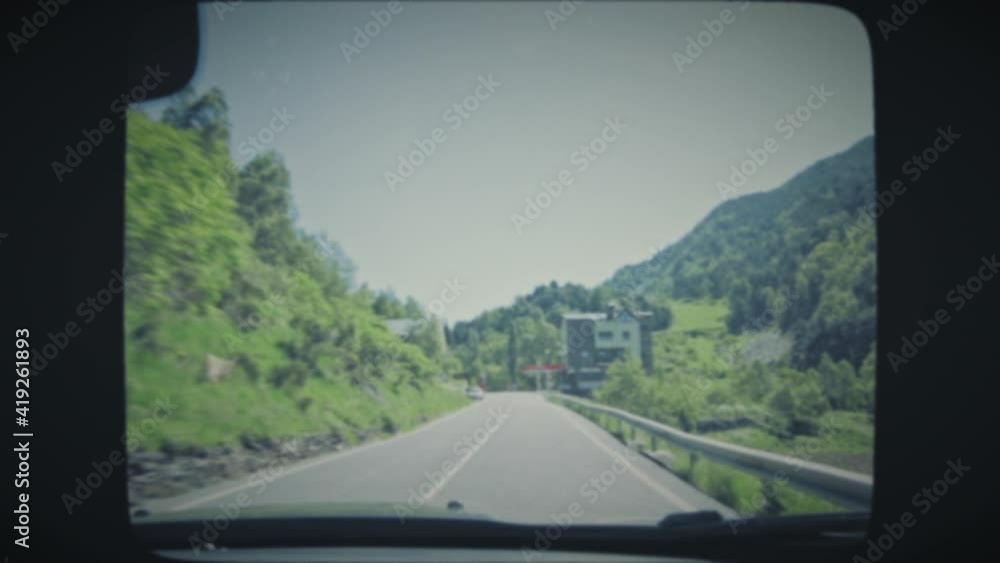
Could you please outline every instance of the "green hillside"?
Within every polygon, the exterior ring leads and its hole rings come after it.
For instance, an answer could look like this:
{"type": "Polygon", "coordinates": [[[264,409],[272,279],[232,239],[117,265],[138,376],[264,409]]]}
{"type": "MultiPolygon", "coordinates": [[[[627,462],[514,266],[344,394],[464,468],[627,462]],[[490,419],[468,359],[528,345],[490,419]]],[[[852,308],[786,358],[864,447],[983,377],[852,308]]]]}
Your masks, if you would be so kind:
{"type": "Polygon", "coordinates": [[[654,373],[648,377],[635,360],[612,365],[605,388],[597,392],[597,399],[692,431],[717,434],[720,438],[780,451],[803,437],[814,436],[831,416],[850,421],[852,437],[827,440],[823,454],[830,463],[870,472],[874,399],[875,234],[870,222],[858,221],[874,198],[873,140],[867,137],[841,153],[817,162],[779,188],[724,201],[683,238],[644,263],[625,266],[598,288],[551,284],[454,328],[452,338],[468,372],[485,372],[499,386],[518,378],[514,365],[559,361],[558,330],[561,313],[569,310],[598,311],[610,300],[654,312],[654,373]],[[537,335],[544,335],[546,344],[537,346],[537,335]]]}
{"type": "MultiPolygon", "coordinates": [[[[454,327],[451,338],[467,373],[485,373],[492,387],[501,388],[514,381],[527,388],[534,384],[518,376],[517,366],[560,361],[560,315],[567,311],[601,311],[609,301],[653,312],[653,374],[645,373],[636,357],[610,365],[604,387],[595,393],[596,400],[690,431],[734,443],[865,473],[872,473],[875,360],[875,231],[866,211],[874,200],[874,142],[867,137],[845,151],[814,164],[777,189],[724,201],[682,238],[645,262],[620,268],[607,282],[594,288],[550,283],[516,299],[511,306],[495,309],[454,327]]],[[[825,512],[840,508],[812,495],[785,486],[760,506],[749,504],[767,484],[756,477],[659,442],[657,448],[673,450],[675,472],[710,495],[747,515],[825,512]]],[[[594,418],[611,432],[618,432],[614,421],[594,418]]],[[[648,447],[653,443],[640,433],[637,439],[648,447]]]]}
{"type": "Polygon", "coordinates": [[[339,431],[349,440],[409,427],[467,403],[464,397],[440,383],[452,359],[433,338],[416,338],[409,344],[388,331],[374,304],[380,297],[365,289],[351,289],[349,261],[334,241],[296,229],[290,189],[292,178],[277,153],[258,154],[241,166],[231,161],[225,100],[217,90],[198,97],[186,92],[157,122],[135,110],[129,115],[127,140],[126,233],[126,355],[128,421],[131,428],[154,414],[156,401],[167,399],[177,407],[141,444],[145,448],[233,443],[244,437],[278,437],[339,431]],[[216,382],[205,380],[208,355],[233,362],[231,371],[216,382]]]}
{"type": "Polygon", "coordinates": [[[736,198],[720,204],[684,238],[643,263],[621,268],[607,284],[622,293],[654,298],[693,299],[729,299],[728,329],[734,333],[770,326],[796,335],[791,360],[796,367],[816,366],[824,352],[836,360],[845,359],[859,369],[874,341],[875,289],[875,233],[871,223],[858,222],[863,210],[874,202],[874,142],[869,136],[845,151],[818,162],[775,190],[736,198]]]}
{"type": "MultiPolygon", "coordinates": [[[[858,413],[869,419],[874,409],[875,276],[875,230],[857,219],[874,198],[873,139],[866,138],[842,153],[820,161],[773,191],[748,195],[722,203],[681,240],[644,263],[621,268],[607,284],[617,293],[666,304],[673,310],[674,326],[655,338],[657,373],[651,378],[620,377],[627,367],[619,366],[600,395],[606,401],[696,430],[698,421],[752,421],[757,430],[782,439],[815,434],[820,420],[830,412],[858,413]]],[[[843,463],[858,470],[856,462],[843,463]]]]}

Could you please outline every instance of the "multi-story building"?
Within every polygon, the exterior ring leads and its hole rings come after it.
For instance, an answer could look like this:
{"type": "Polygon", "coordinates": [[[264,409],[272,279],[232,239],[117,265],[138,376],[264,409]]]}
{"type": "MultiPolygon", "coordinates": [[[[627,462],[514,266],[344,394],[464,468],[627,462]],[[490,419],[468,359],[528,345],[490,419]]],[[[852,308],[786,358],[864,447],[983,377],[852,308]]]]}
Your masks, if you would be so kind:
{"type": "Polygon", "coordinates": [[[650,374],[653,370],[652,341],[650,326],[652,314],[609,306],[604,313],[567,313],[563,315],[562,332],[564,367],[558,386],[562,391],[586,394],[603,385],[607,367],[613,362],[630,354],[641,361],[645,371],[650,374]]]}

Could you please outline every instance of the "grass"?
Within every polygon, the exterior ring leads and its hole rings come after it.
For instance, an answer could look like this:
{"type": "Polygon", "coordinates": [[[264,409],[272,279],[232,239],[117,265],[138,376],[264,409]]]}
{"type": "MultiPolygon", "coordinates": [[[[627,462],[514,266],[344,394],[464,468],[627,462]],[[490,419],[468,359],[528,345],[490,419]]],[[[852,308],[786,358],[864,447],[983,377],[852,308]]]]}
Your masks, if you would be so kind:
{"type": "Polygon", "coordinates": [[[821,427],[831,429],[815,437],[796,436],[789,440],[782,440],[757,428],[744,428],[708,434],[714,439],[771,452],[798,456],[808,461],[832,466],[869,475],[873,474],[874,427],[863,413],[833,411],[822,415],[818,420],[821,427]],[[811,455],[810,448],[815,448],[817,441],[820,449],[811,455]]]}
{"type": "Polygon", "coordinates": [[[725,329],[725,320],[729,312],[728,304],[725,300],[707,301],[670,300],[665,302],[672,312],[672,321],[669,331],[687,333],[702,331],[712,331],[716,329],[725,329]]]}
{"type": "Polygon", "coordinates": [[[668,301],[673,314],[673,323],[668,329],[654,333],[654,362],[665,374],[684,370],[694,367],[713,367],[717,369],[740,357],[730,358],[725,354],[726,348],[733,347],[742,351],[743,345],[760,336],[760,333],[730,334],[725,322],[729,307],[723,299],[716,301],[668,301]]]}
{"type": "Polygon", "coordinates": [[[640,430],[636,430],[634,442],[632,428],[627,425],[623,426],[624,432],[619,432],[618,420],[604,415],[584,415],[591,420],[625,443],[631,442],[644,451],[667,451],[674,457],[670,470],[712,498],[732,508],[744,517],[772,514],[786,515],[837,512],[847,510],[841,506],[811,494],[799,490],[788,484],[754,475],[690,452],[640,430]]]}
{"type": "MultiPolygon", "coordinates": [[[[721,351],[726,346],[743,343],[756,334],[730,335],[724,322],[729,308],[724,300],[714,301],[671,301],[667,303],[674,315],[671,328],[654,333],[654,359],[656,374],[660,379],[658,391],[681,392],[677,385],[686,381],[695,389],[706,368],[715,375],[698,399],[704,409],[713,406],[707,399],[708,393],[718,390],[727,391],[731,385],[721,351]]],[[[659,439],[654,449],[670,452],[675,460],[671,470],[705,493],[745,515],[770,513],[797,514],[841,511],[840,506],[787,484],[769,482],[756,475],[696,455],[659,439]]],[[[829,412],[816,419],[820,426],[833,429],[816,437],[796,436],[791,439],[782,439],[759,428],[749,427],[705,434],[714,439],[781,454],[796,455],[806,460],[867,474],[872,474],[872,462],[874,427],[864,412],[829,412]],[[815,440],[819,440],[819,450],[815,451],[815,440]]],[[[620,434],[618,422],[608,417],[595,417],[594,421],[623,441],[631,441],[632,433],[628,425],[620,434]]],[[[654,448],[652,437],[639,430],[635,435],[639,446],[647,450],[654,448]]]]}
{"type": "Polygon", "coordinates": [[[720,358],[719,349],[721,345],[737,341],[737,337],[728,334],[725,323],[728,307],[725,301],[671,301],[667,303],[673,314],[672,324],[667,330],[655,332],[653,336],[654,354],[654,361],[657,371],[665,375],[682,374],[690,372],[692,368],[704,368],[718,364],[720,358]]]}
{"type": "MultiPolygon", "coordinates": [[[[723,359],[719,348],[743,342],[756,336],[752,334],[731,335],[724,325],[728,307],[724,301],[670,301],[674,320],[670,329],[654,333],[654,361],[660,374],[679,377],[692,382],[693,389],[702,373],[696,369],[708,367],[719,371],[723,359]]],[[[866,414],[857,412],[828,412],[816,420],[821,426],[835,429],[821,439],[821,450],[811,457],[812,461],[863,473],[872,474],[872,454],[874,446],[874,426],[866,414]]],[[[812,438],[799,436],[791,440],[783,440],[761,429],[751,427],[712,433],[711,438],[772,452],[783,453],[798,451],[811,444],[812,438]]],[[[724,378],[711,381],[711,387],[704,387],[706,393],[712,390],[726,390],[731,382],[724,378]]]]}
{"type": "MultiPolygon", "coordinates": [[[[469,404],[463,393],[442,384],[423,382],[420,389],[408,383],[393,387],[377,382],[377,393],[373,394],[349,383],[345,376],[334,374],[326,378],[311,377],[300,387],[288,386],[277,389],[262,378],[255,380],[241,367],[236,367],[226,378],[214,383],[201,382],[206,353],[230,357],[222,337],[234,329],[222,315],[209,314],[196,322],[166,318],[160,326],[159,349],[149,350],[128,340],[126,344],[127,427],[142,449],[157,450],[168,444],[183,447],[238,443],[243,438],[280,438],[316,433],[339,432],[351,443],[372,435],[385,435],[415,427],[423,422],[469,404]],[[172,413],[156,422],[157,404],[163,400],[175,406],[172,413]]],[[[254,363],[262,374],[286,362],[283,352],[274,345],[281,337],[282,327],[277,327],[272,331],[258,331],[248,343],[254,363]]]]}

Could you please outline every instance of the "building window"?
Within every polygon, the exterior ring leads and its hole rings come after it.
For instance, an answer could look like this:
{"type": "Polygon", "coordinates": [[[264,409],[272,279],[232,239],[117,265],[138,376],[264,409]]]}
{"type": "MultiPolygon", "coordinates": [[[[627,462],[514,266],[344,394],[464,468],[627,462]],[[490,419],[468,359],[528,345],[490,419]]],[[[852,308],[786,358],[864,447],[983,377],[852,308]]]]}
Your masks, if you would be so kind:
{"type": "Polygon", "coordinates": [[[599,339],[606,340],[610,340],[613,336],[612,332],[610,331],[599,331],[597,335],[599,339]]]}
{"type": "Polygon", "coordinates": [[[630,339],[630,331],[623,331],[622,334],[622,338],[627,340],[630,339]]]}

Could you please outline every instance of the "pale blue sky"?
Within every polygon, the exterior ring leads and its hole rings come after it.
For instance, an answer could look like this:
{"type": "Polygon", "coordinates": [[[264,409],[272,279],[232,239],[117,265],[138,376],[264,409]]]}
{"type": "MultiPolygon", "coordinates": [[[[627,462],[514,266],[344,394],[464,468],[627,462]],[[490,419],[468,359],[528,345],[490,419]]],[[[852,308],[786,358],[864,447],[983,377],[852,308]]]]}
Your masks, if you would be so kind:
{"type": "Polygon", "coordinates": [[[844,149],[873,131],[873,98],[868,39],[861,24],[845,12],[826,7],[729,3],[588,2],[551,29],[545,10],[558,11],[558,2],[405,2],[389,23],[348,64],[341,50],[386,2],[242,3],[220,18],[213,3],[202,4],[202,55],[194,85],[198,91],[220,86],[230,106],[234,146],[268,125],[274,108],[285,108],[297,117],[269,145],[285,155],[302,228],[327,232],[358,263],[358,280],[430,303],[455,277],[466,289],[443,313],[451,321],[468,319],[551,280],[597,285],[621,266],[649,258],[650,252],[676,241],[723,200],[715,185],[770,136],[780,147],[740,192],[772,189],[814,161],[844,149]],[[406,182],[390,192],[383,174],[440,126],[448,136],[406,182]],[[576,180],[519,235],[510,218],[565,168],[576,180]],[[680,73],[672,57],[727,7],[736,18],[680,73]],[[788,141],[774,129],[777,120],[806,102],[812,85],[834,93],[788,141]],[[617,117],[629,127],[582,173],[570,155],[602,133],[605,118],[617,117]],[[501,84],[456,130],[444,112],[476,90],[478,78],[490,75],[501,84]]]}

